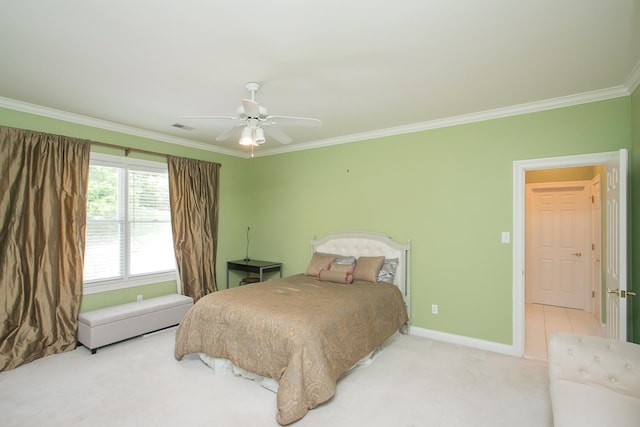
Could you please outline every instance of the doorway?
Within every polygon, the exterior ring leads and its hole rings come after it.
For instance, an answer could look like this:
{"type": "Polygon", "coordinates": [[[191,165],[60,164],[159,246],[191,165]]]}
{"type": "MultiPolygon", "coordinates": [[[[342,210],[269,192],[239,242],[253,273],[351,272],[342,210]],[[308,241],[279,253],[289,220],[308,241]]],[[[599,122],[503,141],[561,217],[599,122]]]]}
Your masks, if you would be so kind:
{"type": "MultiPolygon", "coordinates": [[[[602,173],[601,178],[607,177],[606,181],[603,180],[602,185],[607,187],[606,195],[607,209],[602,209],[602,215],[606,215],[606,232],[607,240],[605,245],[603,236],[603,244],[607,249],[607,262],[603,262],[602,270],[606,270],[606,286],[612,285],[612,291],[602,295],[602,306],[604,310],[606,294],[606,307],[610,306],[612,300],[626,292],[626,256],[621,255],[626,253],[626,202],[627,151],[623,149],[615,152],[611,152],[529,160],[515,161],[513,165],[513,290],[513,355],[523,357],[525,348],[525,248],[526,244],[525,233],[525,172],[580,167],[604,167],[606,174],[602,173]],[[609,184],[609,174],[619,174],[617,185],[609,184]],[[613,259],[610,255],[610,251],[621,254],[613,259]],[[609,274],[610,269],[616,274],[609,274]]],[[[613,322],[621,328],[621,334],[626,331],[626,312],[624,304],[620,304],[620,314],[616,321],[608,319],[607,326],[613,322]]],[[[612,310],[607,309],[607,318],[612,310]]]]}
{"type": "MultiPolygon", "coordinates": [[[[593,281],[591,274],[590,261],[592,257],[589,249],[593,244],[592,229],[592,222],[598,223],[599,219],[592,218],[590,206],[594,198],[591,193],[591,180],[536,183],[527,183],[526,188],[525,223],[526,258],[525,295],[526,302],[592,311],[592,290],[590,285],[593,281]]],[[[587,167],[565,169],[566,174],[582,173],[587,174],[597,173],[596,168],[587,167]]]]}
{"type": "Polygon", "coordinates": [[[600,295],[601,289],[595,285],[600,282],[594,275],[601,275],[600,269],[595,267],[595,261],[599,256],[595,243],[596,235],[600,235],[602,219],[599,213],[596,217],[592,208],[601,197],[593,183],[598,183],[606,167],[600,165],[540,170],[526,172],[525,227],[525,356],[540,359],[546,359],[548,336],[557,331],[603,336],[600,320],[594,314],[594,302],[596,294],[600,295]]]}

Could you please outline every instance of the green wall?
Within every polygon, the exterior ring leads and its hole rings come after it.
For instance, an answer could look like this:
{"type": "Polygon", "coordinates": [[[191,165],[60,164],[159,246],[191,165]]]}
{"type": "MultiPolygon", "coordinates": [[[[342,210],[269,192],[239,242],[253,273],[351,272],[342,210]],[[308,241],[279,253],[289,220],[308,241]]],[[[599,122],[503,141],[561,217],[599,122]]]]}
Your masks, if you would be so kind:
{"type": "Polygon", "coordinates": [[[630,147],[629,97],[601,102],[417,133],[253,159],[253,165],[247,172],[255,183],[249,191],[255,214],[251,220],[254,234],[252,257],[283,261],[286,275],[303,271],[309,259],[308,241],[312,235],[322,236],[329,231],[358,229],[385,232],[400,241],[412,240],[412,325],[419,327],[506,344],[512,343],[512,245],[499,243],[501,231],[512,231],[512,175],[514,160],[612,151],[630,147]],[[439,315],[431,315],[431,304],[439,304],[439,315]]]}
{"type": "MultiPolygon", "coordinates": [[[[402,242],[412,240],[412,326],[506,344],[512,342],[512,245],[500,243],[500,232],[512,230],[512,173],[515,160],[611,151],[631,147],[631,96],[571,107],[410,134],[270,156],[242,159],[11,111],[0,109],[0,124],[62,134],[222,163],[217,274],[219,287],[225,287],[226,261],[244,256],[246,227],[251,226],[251,258],[284,262],[284,275],[299,273],[305,269],[310,257],[309,241],[312,235],[323,236],[330,231],[365,230],[385,233],[402,242]],[[430,304],[439,304],[439,315],[431,315],[430,304]]],[[[139,292],[135,290],[97,294],[85,298],[82,310],[133,300],[139,292]]],[[[634,167],[638,171],[638,116],[634,114],[634,167]]],[[[160,284],[146,292],[163,292],[168,292],[172,284],[160,284]]],[[[634,94],[634,105],[638,105],[638,95],[634,94]]]]}

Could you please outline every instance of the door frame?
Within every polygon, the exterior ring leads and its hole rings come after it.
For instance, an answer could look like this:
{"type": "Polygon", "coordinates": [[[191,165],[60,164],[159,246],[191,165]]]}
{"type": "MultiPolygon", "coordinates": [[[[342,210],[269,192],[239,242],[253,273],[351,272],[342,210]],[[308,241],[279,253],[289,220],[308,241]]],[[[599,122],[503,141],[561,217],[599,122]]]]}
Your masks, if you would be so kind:
{"type": "Polygon", "coordinates": [[[602,270],[601,266],[602,244],[602,199],[601,201],[602,194],[601,187],[602,179],[600,174],[599,174],[591,180],[592,184],[592,195],[598,202],[598,213],[594,212],[596,204],[594,202],[591,206],[591,218],[592,236],[594,243],[597,236],[598,244],[597,253],[595,252],[596,248],[594,246],[591,251],[592,259],[592,270],[591,274],[592,282],[592,290],[594,294],[592,312],[596,318],[600,326],[604,331],[602,316],[602,270]],[[596,183],[598,188],[597,193],[594,190],[596,183]]]}
{"type": "Polygon", "coordinates": [[[620,158],[620,151],[599,153],[523,160],[513,162],[513,245],[512,249],[513,263],[513,281],[512,297],[513,301],[512,328],[512,339],[514,355],[523,357],[525,346],[525,226],[525,198],[526,194],[525,171],[573,167],[602,165],[620,158]]]}

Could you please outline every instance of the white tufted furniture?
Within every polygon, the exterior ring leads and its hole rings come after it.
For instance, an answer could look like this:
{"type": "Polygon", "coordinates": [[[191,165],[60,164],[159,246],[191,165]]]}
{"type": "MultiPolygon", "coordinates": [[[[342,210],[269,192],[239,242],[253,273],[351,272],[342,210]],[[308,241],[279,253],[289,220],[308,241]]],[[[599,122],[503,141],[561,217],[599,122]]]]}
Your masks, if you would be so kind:
{"type": "Polygon", "coordinates": [[[96,353],[97,348],[143,334],[179,324],[186,312],[193,306],[193,298],[184,295],[170,294],[144,300],[86,312],[80,313],[78,325],[78,341],[92,351],[92,355],[96,353]]]}
{"type": "Polygon", "coordinates": [[[555,427],[574,426],[586,427],[595,426],[640,427],[640,345],[610,339],[566,333],[558,333],[550,336],[548,353],[551,400],[555,427]]]}

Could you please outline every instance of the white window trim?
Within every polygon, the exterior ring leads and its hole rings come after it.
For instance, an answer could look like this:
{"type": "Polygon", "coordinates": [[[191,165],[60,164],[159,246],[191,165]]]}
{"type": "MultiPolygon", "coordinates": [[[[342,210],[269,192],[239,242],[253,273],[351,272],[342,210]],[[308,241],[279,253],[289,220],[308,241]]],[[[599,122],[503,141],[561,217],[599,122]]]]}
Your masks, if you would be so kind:
{"type": "MultiPolygon", "coordinates": [[[[177,267],[172,270],[151,274],[130,276],[126,278],[100,281],[93,281],[89,283],[83,283],[83,294],[87,295],[92,294],[153,284],[172,281],[175,281],[177,277],[177,267]]],[[[168,172],[167,163],[111,155],[100,153],[90,152],[90,164],[118,167],[135,166],[135,168],[152,172],[168,172]]]]}
{"type": "Polygon", "coordinates": [[[134,166],[151,171],[162,172],[167,172],[168,170],[167,164],[163,162],[152,161],[127,157],[106,154],[94,152],[90,152],[90,164],[93,162],[105,165],[120,167],[125,165],[130,166],[134,166]]]}
{"type": "Polygon", "coordinates": [[[176,271],[138,276],[132,276],[125,280],[120,279],[114,280],[92,282],[84,285],[83,292],[84,295],[88,295],[98,293],[147,285],[173,281],[176,281],[176,271]]]}

